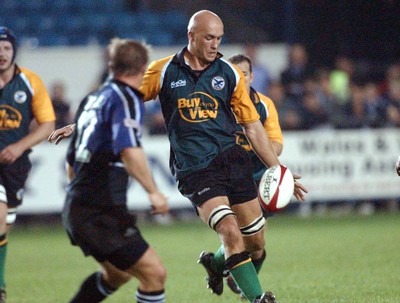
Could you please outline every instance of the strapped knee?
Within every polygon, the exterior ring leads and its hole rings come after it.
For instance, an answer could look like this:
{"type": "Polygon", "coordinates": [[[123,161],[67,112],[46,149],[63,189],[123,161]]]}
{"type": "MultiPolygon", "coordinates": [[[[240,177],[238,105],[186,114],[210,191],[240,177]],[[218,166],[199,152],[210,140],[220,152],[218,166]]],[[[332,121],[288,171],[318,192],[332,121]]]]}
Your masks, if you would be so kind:
{"type": "Polygon", "coordinates": [[[235,214],[228,205],[220,205],[213,209],[209,217],[208,222],[209,227],[215,230],[216,226],[226,217],[231,215],[235,216],[235,214]]]}
{"type": "Polygon", "coordinates": [[[243,236],[250,236],[255,234],[259,232],[265,225],[265,219],[262,215],[256,219],[252,222],[246,226],[240,228],[240,230],[243,236]]]}

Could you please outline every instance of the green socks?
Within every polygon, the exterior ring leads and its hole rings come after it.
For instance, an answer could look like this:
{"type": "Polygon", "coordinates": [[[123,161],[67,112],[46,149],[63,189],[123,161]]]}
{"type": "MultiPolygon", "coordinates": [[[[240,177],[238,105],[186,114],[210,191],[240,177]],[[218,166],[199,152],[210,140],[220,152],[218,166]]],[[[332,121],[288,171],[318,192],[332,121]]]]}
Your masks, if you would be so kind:
{"type": "Polygon", "coordinates": [[[8,235],[4,234],[0,236],[0,288],[4,288],[3,289],[6,287],[5,280],[5,266],[7,250],[7,236],[8,235]]]}
{"type": "Polygon", "coordinates": [[[228,259],[225,263],[226,268],[230,270],[230,274],[242,292],[245,297],[251,302],[256,298],[263,293],[258,277],[256,270],[247,252],[241,252],[243,253],[233,255],[230,257],[228,259]]]}

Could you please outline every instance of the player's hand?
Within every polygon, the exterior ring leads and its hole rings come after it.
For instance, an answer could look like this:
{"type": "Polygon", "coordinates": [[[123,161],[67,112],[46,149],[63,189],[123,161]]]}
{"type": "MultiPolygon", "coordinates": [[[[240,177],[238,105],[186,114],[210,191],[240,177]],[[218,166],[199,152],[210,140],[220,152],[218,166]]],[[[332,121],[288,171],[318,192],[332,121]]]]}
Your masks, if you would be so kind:
{"type": "Polygon", "coordinates": [[[297,200],[302,202],[305,200],[304,193],[308,193],[308,191],[306,187],[299,182],[298,181],[301,177],[300,175],[294,174],[293,173],[294,181],[294,195],[297,200]]]}
{"type": "Polygon", "coordinates": [[[11,164],[17,160],[22,154],[25,150],[22,148],[21,144],[18,144],[18,141],[17,143],[11,144],[7,146],[2,150],[0,152],[0,163],[5,164],[11,164]]]}
{"type": "Polygon", "coordinates": [[[400,155],[397,160],[395,168],[396,168],[396,173],[397,171],[398,176],[400,176],[400,155]]]}
{"type": "Polygon", "coordinates": [[[71,136],[74,130],[75,126],[75,124],[70,124],[61,128],[54,130],[50,135],[47,140],[48,142],[53,143],[53,141],[56,145],[63,139],[71,136]]]}
{"type": "Polygon", "coordinates": [[[169,212],[169,207],[167,199],[161,192],[157,191],[154,192],[149,194],[149,198],[151,203],[152,210],[152,214],[165,214],[169,212]]]}

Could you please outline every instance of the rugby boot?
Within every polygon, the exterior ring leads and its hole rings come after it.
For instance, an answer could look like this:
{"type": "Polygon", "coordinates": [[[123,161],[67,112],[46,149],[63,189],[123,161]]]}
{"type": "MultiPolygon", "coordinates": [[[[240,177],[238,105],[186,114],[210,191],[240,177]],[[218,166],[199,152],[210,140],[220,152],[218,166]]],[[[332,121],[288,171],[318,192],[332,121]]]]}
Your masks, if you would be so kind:
{"type": "Polygon", "coordinates": [[[272,292],[268,291],[264,293],[260,296],[261,297],[254,299],[252,303],[279,303],[276,300],[276,299],[272,292]]]}
{"type": "Polygon", "coordinates": [[[211,289],[212,293],[219,295],[223,294],[223,274],[216,273],[212,268],[211,264],[214,254],[210,252],[207,252],[203,251],[200,255],[198,261],[196,262],[202,265],[203,265],[206,270],[208,277],[207,275],[206,279],[208,283],[207,288],[211,289]]]}

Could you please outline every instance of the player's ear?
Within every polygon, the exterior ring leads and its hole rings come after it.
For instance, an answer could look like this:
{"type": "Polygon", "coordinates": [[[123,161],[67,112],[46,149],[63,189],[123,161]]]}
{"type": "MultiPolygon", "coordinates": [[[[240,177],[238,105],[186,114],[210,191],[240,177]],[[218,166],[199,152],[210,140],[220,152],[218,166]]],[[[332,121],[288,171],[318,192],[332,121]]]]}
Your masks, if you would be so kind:
{"type": "Polygon", "coordinates": [[[252,71],[250,74],[250,83],[252,83],[254,79],[254,74],[252,71]]]}

